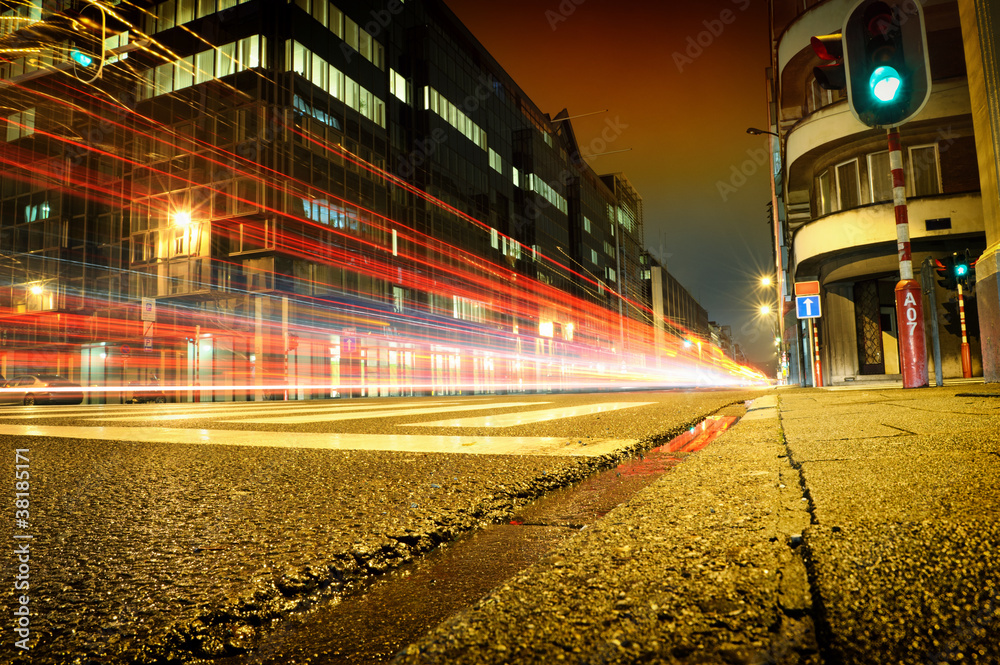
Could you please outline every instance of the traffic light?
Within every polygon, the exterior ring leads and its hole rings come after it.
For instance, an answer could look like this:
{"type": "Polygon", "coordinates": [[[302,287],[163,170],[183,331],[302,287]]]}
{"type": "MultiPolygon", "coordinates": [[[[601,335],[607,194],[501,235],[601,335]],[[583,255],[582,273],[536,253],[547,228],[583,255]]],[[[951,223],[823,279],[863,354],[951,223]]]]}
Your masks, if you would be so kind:
{"type": "Polygon", "coordinates": [[[895,127],[915,116],[923,107],[929,96],[931,84],[923,13],[920,3],[909,0],[861,0],[849,14],[843,26],[842,35],[849,105],[855,116],[863,123],[871,127],[895,127]]]}
{"type": "Polygon", "coordinates": [[[968,287],[975,273],[974,267],[976,262],[971,259],[968,251],[961,255],[955,253],[940,260],[935,260],[935,269],[940,277],[939,284],[947,290],[957,290],[958,283],[962,285],[964,289],[968,287]]]}
{"type": "Polygon", "coordinates": [[[89,83],[100,79],[104,64],[104,46],[108,33],[108,16],[103,6],[96,2],[92,2],[83,5],[71,23],[73,35],[69,52],[69,58],[72,63],[74,76],[89,83]]]}
{"type": "Polygon", "coordinates": [[[841,33],[811,37],[811,45],[814,51],[819,58],[830,63],[813,68],[813,72],[819,86],[824,89],[831,90],[843,90],[846,86],[846,74],[844,64],[843,42],[841,33]]]}
{"type": "Polygon", "coordinates": [[[71,59],[78,65],[85,68],[88,68],[92,66],[94,62],[94,58],[83,51],[79,48],[74,47],[70,52],[71,59]]]}

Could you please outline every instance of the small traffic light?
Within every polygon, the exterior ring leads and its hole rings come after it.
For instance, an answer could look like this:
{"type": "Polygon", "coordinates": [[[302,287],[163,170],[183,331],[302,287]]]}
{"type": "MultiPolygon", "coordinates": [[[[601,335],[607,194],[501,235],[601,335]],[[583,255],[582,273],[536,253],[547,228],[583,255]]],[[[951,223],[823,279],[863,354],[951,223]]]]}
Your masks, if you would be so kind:
{"type": "Polygon", "coordinates": [[[957,290],[957,281],[955,275],[955,255],[945,257],[940,260],[935,259],[935,270],[938,274],[940,278],[938,282],[945,290],[957,290]]]}
{"type": "Polygon", "coordinates": [[[967,250],[963,255],[955,253],[940,260],[935,260],[935,269],[940,277],[939,284],[947,290],[956,290],[960,283],[964,289],[968,287],[975,273],[974,267],[975,263],[967,250]]]}
{"type": "Polygon", "coordinates": [[[98,2],[88,2],[81,7],[73,18],[71,24],[74,32],[69,51],[69,58],[73,67],[73,75],[86,83],[91,83],[100,78],[105,62],[105,52],[104,47],[108,34],[108,16],[105,8],[98,2]]]}
{"type": "Polygon", "coordinates": [[[861,0],[849,14],[843,26],[842,35],[849,105],[855,116],[863,123],[871,127],[893,127],[904,123],[920,111],[928,99],[931,85],[924,20],[921,5],[911,0],[861,0]]]}
{"type": "Polygon", "coordinates": [[[70,51],[70,58],[77,64],[85,68],[90,67],[93,63],[94,59],[90,56],[78,49],[75,48],[70,51]]]}
{"type": "Polygon", "coordinates": [[[813,36],[810,41],[814,51],[819,58],[830,63],[813,68],[813,72],[819,86],[824,89],[831,90],[842,90],[846,88],[846,74],[844,64],[843,42],[841,33],[819,36],[813,36]]]}

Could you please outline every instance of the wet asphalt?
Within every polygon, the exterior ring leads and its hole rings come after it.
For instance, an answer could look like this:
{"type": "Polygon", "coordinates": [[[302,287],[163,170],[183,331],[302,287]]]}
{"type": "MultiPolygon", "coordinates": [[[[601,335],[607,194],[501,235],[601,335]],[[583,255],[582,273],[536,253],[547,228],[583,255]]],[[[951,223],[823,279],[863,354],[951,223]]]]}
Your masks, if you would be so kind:
{"type": "Polygon", "coordinates": [[[741,423],[609,514],[597,525],[564,542],[549,558],[524,571],[399,654],[394,663],[796,663],[861,664],[1000,663],[1000,523],[1000,387],[979,385],[936,389],[835,391],[787,389],[757,400],[741,423]]]}
{"type": "MultiPolygon", "coordinates": [[[[538,496],[565,487],[661,442],[711,412],[743,416],[737,425],[582,530],[561,534],[540,560],[514,573],[396,653],[394,663],[762,663],[851,664],[1000,663],[1000,504],[1000,386],[976,385],[915,390],[873,388],[841,392],[803,389],[657,396],[657,405],[522,431],[525,435],[618,436],[639,441],[615,455],[594,458],[446,455],[234,447],[111,444],[97,441],[32,440],[42,536],[33,544],[39,583],[32,626],[40,631],[31,662],[209,662],[223,653],[246,662],[362,662],[331,652],[252,650],[292,622],[307,623],[337,599],[371,596],[371,579],[406,581],[405,566],[453,537],[509,521],[538,496]],[[744,416],[743,399],[755,399],[744,416]]],[[[8,629],[0,652],[8,661],[13,638],[8,629]]],[[[13,578],[14,566],[4,560],[4,576],[13,578]]],[[[565,395],[568,404],[592,398],[565,395]]],[[[628,395],[642,402],[655,393],[628,395]]]]}
{"type": "MultiPolygon", "coordinates": [[[[581,480],[653,446],[728,405],[741,403],[759,393],[719,391],[694,394],[663,392],[515,397],[519,401],[572,405],[609,401],[650,401],[648,406],[541,424],[480,431],[478,435],[575,437],[581,442],[614,438],[623,442],[615,453],[593,457],[447,454],[275,448],[251,444],[281,436],[283,430],[413,434],[412,417],[287,426],[226,424],[247,432],[247,446],[133,443],[47,437],[0,437],[13,462],[14,448],[30,449],[31,505],[30,531],[30,652],[19,650],[9,627],[0,639],[0,662],[63,663],[188,663],[244,655],[253,663],[255,647],[287,621],[306,620],[316,609],[367,589],[373,580],[468,532],[507,521],[532,499],[581,480]]],[[[100,421],[80,422],[55,409],[40,407],[29,422],[39,425],[101,425],[100,421]]],[[[15,556],[2,560],[3,578],[13,580],[19,568],[15,556]]],[[[146,408],[136,410],[135,428],[158,424],[146,408]]],[[[423,434],[470,434],[470,429],[421,428],[423,434]]],[[[12,525],[15,507],[12,501],[3,505],[3,517],[12,525]]],[[[0,422],[26,424],[11,412],[0,412],[0,422]]],[[[218,427],[208,419],[185,422],[184,427],[218,427]]],[[[296,655],[269,654],[277,662],[299,662],[296,655]]],[[[4,606],[14,611],[16,597],[9,594],[4,606]]],[[[440,420],[439,413],[421,419],[440,420]]]]}

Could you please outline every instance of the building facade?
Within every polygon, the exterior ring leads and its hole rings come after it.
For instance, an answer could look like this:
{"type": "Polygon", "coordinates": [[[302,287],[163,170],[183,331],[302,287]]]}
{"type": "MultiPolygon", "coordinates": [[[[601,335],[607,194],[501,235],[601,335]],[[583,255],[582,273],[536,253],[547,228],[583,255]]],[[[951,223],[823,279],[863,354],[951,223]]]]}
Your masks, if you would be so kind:
{"type": "MultiPolygon", "coordinates": [[[[818,356],[825,385],[899,376],[900,362],[894,288],[900,277],[886,129],[871,129],[852,116],[845,92],[823,89],[812,70],[821,63],[810,44],[810,37],[838,32],[856,1],[836,0],[806,3],[772,0],[772,66],[769,72],[769,126],[775,134],[775,240],[784,297],[784,347],[801,354],[793,364],[802,369],[803,381],[809,383],[814,360],[807,325],[795,318],[794,283],[815,280],[821,282],[818,356]]],[[[929,265],[933,301],[925,298],[926,320],[931,321],[930,302],[936,303],[942,357],[941,368],[934,367],[933,354],[928,353],[930,372],[949,377],[962,376],[958,294],[939,285],[933,262],[958,253],[978,257],[987,248],[970,97],[957,2],[929,0],[923,3],[932,83],[929,100],[920,113],[900,128],[914,270],[919,280],[923,263],[929,265]]],[[[982,375],[982,360],[975,288],[965,296],[973,374],[982,375]]]]}
{"type": "Polygon", "coordinates": [[[43,367],[92,387],[121,386],[119,393],[94,391],[94,399],[126,400],[128,384],[154,381],[177,387],[176,399],[227,400],[549,389],[649,378],[657,353],[642,290],[642,200],[622,174],[599,176],[582,161],[565,112],[554,118],[542,113],[440,0],[374,3],[339,0],[168,0],[145,6],[31,1],[6,11],[0,79],[5,102],[0,183],[0,306],[3,310],[0,370],[5,376],[43,367]]]}

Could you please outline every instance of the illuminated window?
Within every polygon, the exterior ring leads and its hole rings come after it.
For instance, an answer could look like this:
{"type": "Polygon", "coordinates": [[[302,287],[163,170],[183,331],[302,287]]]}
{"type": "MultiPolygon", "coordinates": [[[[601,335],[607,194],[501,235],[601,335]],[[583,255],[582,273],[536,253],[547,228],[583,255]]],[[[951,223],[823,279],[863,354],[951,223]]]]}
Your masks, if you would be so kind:
{"type": "Polygon", "coordinates": [[[35,107],[30,109],[7,116],[6,141],[9,142],[35,134],[35,107]]]}
{"type": "Polygon", "coordinates": [[[534,174],[527,174],[526,179],[528,184],[528,188],[542,196],[560,211],[566,214],[568,210],[568,205],[566,199],[560,195],[546,182],[534,174]]]}
{"type": "Polygon", "coordinates": [[[286,43],[286,60],[292,71],[296,72],[336,98],[341,100],[363,116],[382,127],[386,127],[385,102],[318,56],[297,42],[290,40],[286,43]]]}
{"type": "MultiPolygon", "coordinates": [[[[129,42],[129,32],[127,31],[108,37],[105,41],[105,51],[109,51],[126,46],[129,42]]],[[[128,53],[121,53],[123,54],[107,57],[105,64],[108,65],[128,58],[128,53]]]]}
{"type": "Polygon", "coordinates": [[[592,249],[590,251],[590,261],[596,265],[598,262],[598,255],[596,250],[592,249]]]}
{"type": "Polygon", "coordinates": [[[389,71],[390,93],[405,103],[412,104],[412,95],[410,85],[403,76],[391,69],[389,71]]]}
{"type": "Polygon", "coordinates": [[[434,89],[429,86],[425,88],[425,109],[433,111],[483,150],[488,150],[486,132],[476,124],[461,110],[434,89]]]}

